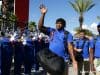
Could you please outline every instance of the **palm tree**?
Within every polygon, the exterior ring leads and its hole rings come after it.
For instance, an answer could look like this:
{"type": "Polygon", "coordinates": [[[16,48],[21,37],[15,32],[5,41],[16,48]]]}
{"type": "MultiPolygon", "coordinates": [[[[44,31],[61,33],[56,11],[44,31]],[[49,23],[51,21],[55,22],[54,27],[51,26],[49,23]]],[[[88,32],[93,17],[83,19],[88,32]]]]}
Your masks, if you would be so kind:
{"type": "Polygon", "coordinates": [[[88,11],[93,7],[95,6],[95,5],[92,0],[75,0],[75,2],[69,2],[74,9],[80,16],[79,17],[80,29],[82,29],[83,22],[84,20],[84,16],[83,18],[84,13],[88,11]]]}
{"type": "Polygon", "coordinates": [[[10,12],[8,16],[9,26],[10,29],[10,26],[12,30],[15,31],[17,26],[16,25],[17,17],[14,13],[10,12]]]}
{"type": "Polygon", "coordinates": [[[32,22],[29,22],[29,26],[28,26],[31,31],[35,31],[36,29],[36,23],[34,21],[30,21],[32,22]]]}

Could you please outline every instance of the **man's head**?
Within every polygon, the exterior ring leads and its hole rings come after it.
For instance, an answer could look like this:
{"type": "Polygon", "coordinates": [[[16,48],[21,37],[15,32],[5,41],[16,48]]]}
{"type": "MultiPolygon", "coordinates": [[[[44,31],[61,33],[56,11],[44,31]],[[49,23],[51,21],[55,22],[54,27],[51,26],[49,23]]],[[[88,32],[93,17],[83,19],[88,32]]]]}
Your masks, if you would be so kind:
{"type": "Polygon", "coordinates": [[[83,39],[84,37],[85,39],[85,30],[81,30],[79,33],[79,38],[83,39]]]}
{"type": "Polygon", "coordinates": [[[59,30],[61,30],[65,28],[66,26],[66,21],[62,18],[58,18],[56,21],[56,28],[59,30]]]}
{"type": "Polygon", "coordinates": [[[97,29],[100,35],[100,22],[97,26],[97,29]]]}

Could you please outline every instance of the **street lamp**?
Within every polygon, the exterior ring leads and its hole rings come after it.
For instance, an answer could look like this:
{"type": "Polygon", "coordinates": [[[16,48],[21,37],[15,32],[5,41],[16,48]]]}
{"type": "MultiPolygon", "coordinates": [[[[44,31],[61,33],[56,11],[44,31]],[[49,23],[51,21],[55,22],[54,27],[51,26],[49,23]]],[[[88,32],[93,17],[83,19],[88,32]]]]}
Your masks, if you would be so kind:
{"type": "Polygon", "coordinates": [[[7,23],[7,19],[8,7],[8,0],[2,0],[2,20],[3,22],[1,27],[1,31],[5,32],[6,27],[7,23]]]}
{"type": "Polygon", "coordinates": [[[1,9],[2,5],[2,1],[0,0],[0,30],[1,32],[2,20],[2,13],[1,9]]]}

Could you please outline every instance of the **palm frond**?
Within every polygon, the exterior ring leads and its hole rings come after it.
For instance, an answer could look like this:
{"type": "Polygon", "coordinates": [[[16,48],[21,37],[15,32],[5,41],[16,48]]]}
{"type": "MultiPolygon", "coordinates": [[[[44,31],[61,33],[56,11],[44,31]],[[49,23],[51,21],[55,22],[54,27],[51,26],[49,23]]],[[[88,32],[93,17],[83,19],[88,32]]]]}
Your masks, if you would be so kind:
{"type": "Polygon", "coordinates": [[[83,0],[82,1],[82,13],[84,10],[84,4],[83,0]]]}
{"type": "Polygon", "coordinates": [[[87,11],[88,11],[96,5],[94,4],[90,5],[87,9],[87,11]]]}
{"type": "MultiPolygon", "coordinates": [[[[74,9],[75,11],[79,13],[79,15],[83,17],[83,14],[88,11],[93,7],[95,6],[95,5],[92,0],[75,0],[74,2],[70,2],[70,3],[74,9]]],[[[82,28],[83,21],[82,18],[81,20],[79,16],[80,28],[81,30],[82,28]]]]}
{"type": "Polygon", "coordinates": [[[80,11],[81,14],[83,11],[83,2],[84,4],[83,0],[76,0],[77,5],[78,4],[80,11]]]}
{"type": "Polygon", "coordinates": [[[87,11],[87,10],[92,3],[92,0],[84,0],[87,1],[83,3],[87,3],[86,4],[84,12],[87,11]]]}
{"type": "Polygon", "coordinates": [[[79,9],[80,14],[81,12],[81,5],[80,0],[76,0],[75,2],[79,9]]]}
{"type": "Polygon", "coordinates": [[[80,13],[80,11],[78,5],[75,3],[69,2],[73,8],[76,12],[80,13]]]}
{"type": "Polygon", "coordinates": [[[83,12],[86,10],[87,4],[86,0],[83,2],[83,12]]]}

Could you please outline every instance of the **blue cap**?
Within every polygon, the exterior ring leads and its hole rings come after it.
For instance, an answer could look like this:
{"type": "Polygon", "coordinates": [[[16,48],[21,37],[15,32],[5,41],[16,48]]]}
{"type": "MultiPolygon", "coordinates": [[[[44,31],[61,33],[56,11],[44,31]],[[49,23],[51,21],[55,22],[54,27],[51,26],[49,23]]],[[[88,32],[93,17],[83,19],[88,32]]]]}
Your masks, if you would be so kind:
{"type": "Polygon", "coordinates": [[[99,24],[97,26],[99,29],[100,25],[100,21],[99,24]]]}

